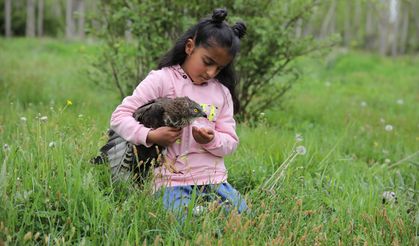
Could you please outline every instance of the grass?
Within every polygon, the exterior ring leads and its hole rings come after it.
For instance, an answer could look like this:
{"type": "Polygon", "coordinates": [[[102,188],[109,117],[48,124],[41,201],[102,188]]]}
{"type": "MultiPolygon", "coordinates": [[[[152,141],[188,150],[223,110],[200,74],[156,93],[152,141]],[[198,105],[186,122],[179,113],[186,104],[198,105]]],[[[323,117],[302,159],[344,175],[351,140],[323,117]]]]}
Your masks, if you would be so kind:
{"type": "Polygon", "coordinates": [[[287,97],[283,110],[274,109],[261,115],[262,119],[257,127],[251,128],[244,124],[237,126],[241,144],[235,154],[226,158],[230,182],[245,195],[252,212],[248,215],[225,214],[215,207],[204,215],[188,218],[185,224],[179,224],[173,215],[164,210],[160,201],[147,189],[139,191],[127,185],[112,186],[106,166],[91,166],[88,161],[105,141],[104,134],[108,126],[109,116],[119,102],[118,94],[98,87],[88,79],[85,70],[97,51],[97,45],[44,39],[0,39],[0,144],[4,146],[0,153],[0,244],[79,244],[86,245],[109,244],[223,244],[227,245],[258,244],[337,245],[341,244],[386,245],[418,245],[419,223],[417,178],[419,173],[419,114],[417,110],[419,85],[418,57],[383,58],[376,55],[353,51],[344,53],[336,51],[327,58],[303,58],[296,65],[304,69],[304,76],[287,97]],[[298,156],[283,173],[276,189],[266,193],[260,187],[291,154],[296,143],[295,134],[301,134],[305,140],[296,144],[306,146],[307,154],[298,156]],[[398,204],[382,204],[383,191],[394,191],[398,198],[398,204]],[[386,125],[391,125],[394,129],[387,132],[386,125]]]}

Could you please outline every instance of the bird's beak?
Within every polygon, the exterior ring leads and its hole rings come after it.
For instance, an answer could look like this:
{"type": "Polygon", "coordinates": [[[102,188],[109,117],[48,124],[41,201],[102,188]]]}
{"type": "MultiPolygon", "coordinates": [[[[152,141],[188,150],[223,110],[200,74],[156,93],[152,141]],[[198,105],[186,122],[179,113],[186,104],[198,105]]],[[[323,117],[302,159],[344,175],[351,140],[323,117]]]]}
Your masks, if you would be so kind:
{"type": "Polygon", "coordinates": [[[202,115],[202,117],[207,118],[207,114],[203,112],[202,115]]]}

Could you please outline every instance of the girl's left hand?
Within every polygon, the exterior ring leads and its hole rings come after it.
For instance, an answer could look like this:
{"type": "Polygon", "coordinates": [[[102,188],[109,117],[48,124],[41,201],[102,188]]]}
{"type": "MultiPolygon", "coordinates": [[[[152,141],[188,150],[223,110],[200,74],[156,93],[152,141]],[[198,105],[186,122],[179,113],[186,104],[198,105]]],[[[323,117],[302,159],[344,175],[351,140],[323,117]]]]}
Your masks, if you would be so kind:
{"type": "Polygon", "coordinates": [[[192,129],[192,133],[195,140],[197,142],[201,144],[206,144],[212,141],[214,137],[214,132],[212,129],[208,128],[199,128],[195,126],[193,126],[192,129]]]}

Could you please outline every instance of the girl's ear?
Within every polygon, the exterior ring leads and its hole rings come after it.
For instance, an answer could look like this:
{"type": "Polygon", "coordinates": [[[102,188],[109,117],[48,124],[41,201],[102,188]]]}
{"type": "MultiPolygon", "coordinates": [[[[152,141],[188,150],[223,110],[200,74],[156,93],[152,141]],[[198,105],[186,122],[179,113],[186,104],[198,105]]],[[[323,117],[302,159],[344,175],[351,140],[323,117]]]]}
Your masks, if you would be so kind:
{"type": "Polygon", "coordinates": [[[190,38],[189,38],[186,43],[185,48],[185,52],[187,55],[191,55],[195,46],[195,42],[194,39],[190,38]]]}

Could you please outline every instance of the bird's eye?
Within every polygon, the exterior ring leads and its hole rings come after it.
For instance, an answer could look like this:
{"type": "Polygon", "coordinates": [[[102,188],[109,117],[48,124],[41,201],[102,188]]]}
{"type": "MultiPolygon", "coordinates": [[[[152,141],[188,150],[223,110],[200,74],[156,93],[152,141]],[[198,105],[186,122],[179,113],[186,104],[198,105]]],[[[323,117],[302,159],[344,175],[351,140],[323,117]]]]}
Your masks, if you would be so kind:
{"type": "Polygon", "coordinates": [[[198,109],[195,108],[194,111],[196,114],[198,111],[198,109]]]}

